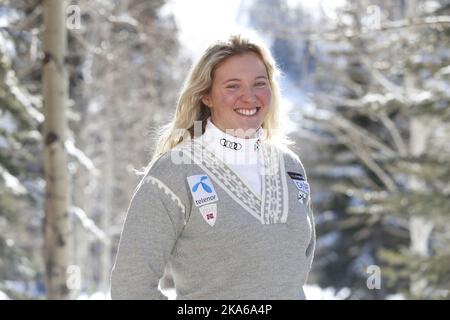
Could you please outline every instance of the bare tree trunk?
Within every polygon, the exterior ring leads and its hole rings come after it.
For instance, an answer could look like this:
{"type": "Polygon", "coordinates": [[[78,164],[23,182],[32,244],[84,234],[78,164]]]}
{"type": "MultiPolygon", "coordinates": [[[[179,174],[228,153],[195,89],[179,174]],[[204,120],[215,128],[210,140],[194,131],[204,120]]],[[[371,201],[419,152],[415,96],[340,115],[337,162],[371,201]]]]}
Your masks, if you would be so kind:
{"type": "Polygon", "coordinates": [[[44,112],[45,118],[43,131],[44,143],[44,163],[46,186],[44,233],[44,254],[46,266],[46,282],[48,299],[67,299],[69,295],[69,290],[67,286],[67,269],[69,265],[70,250],[69,246],[70,224],[68,208],[68,178],[66,154],[64,145],[66,134],[65,101],[67,89],[67,78],[64,64],[64,60],[66,47],[65,0],[45,0],[43,4],[44,8],[44,51],[45,55],[43,63],[43,84],[44,112]]]}
{"type": "MultiPolygon", "coordinates": [[[[410,244],[411,253],[424,257],[430,256],[429,247],[429,242],[432,231],[434,227],[434,223],[431,219],[427,219],[423,217],[411,217],[409,222],[411,243],[410,244]]],[[[429,137],[430,130],[430,126],[425,124],[418,119],[412,119],[410,125],[410,151],[412,156],[420,156],[425,150],[427,138],[429,137]]],[[[423,279],[411,278],[410,292],[415,296],[420,296],[423,292],[427,285],[427,281],[423,279]]],[[[409,189],[420,192],[424,189],[422,183],[415,177],[411,177],[409,181],[409,189]]]]}
{"type": "MultiPolygon", "coordinates": [[[[411,217],[410,222],[411,250],[414,253],[422,256],[429,256],[429,240],[434,224],[430,219],[426,219],[422,217],[411,217]]],[[[430,125],[425,123],[419,119],[412,119],[410,125],[410,151],[411,155],[416,157],[421,155],[425,150],[427,140],[430,134],[430,125]]],[[[424,188],[420,180],[415,177],[411,177],[409,181],[409,189],[412,190],[422,192],[424,188]]]]}
{"type": "MultiPolygon", "coordinates": [[[[409,222],[411,243],[410,248],[412,253],[419,255],[423,257],[429,256],[429,243],[430,237],[434,224],[432,220],[422,217],[411,217],[409,222]]],[[[430,133],[430,125],[425,123],[421,118],[413,118],[410,122],[410,131],[409,152],[413,157],[418,157],[424,153],[430,133]]],[[[416,76],[410,69],[405,69],[405,89],[407,97],[411,97],[411,92],[417,88],[416,76]]],[[[423,279],[411,278],[410,291],[414,296],[420,296],[428,283],[423,279]]],[[[416,15],[417,0],[409,0],[406,4],[406,17],[411,24],[416,15]]],[[[408,182],[410,191],[422,192],[424,188],[420,180],[415,177],[411,177],[408,182]]]]}

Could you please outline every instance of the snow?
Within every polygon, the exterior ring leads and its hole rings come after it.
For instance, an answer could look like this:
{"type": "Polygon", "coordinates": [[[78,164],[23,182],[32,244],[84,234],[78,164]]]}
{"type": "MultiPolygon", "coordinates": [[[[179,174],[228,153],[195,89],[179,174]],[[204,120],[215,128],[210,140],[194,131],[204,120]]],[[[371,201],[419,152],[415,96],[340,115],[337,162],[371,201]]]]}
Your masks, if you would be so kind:
{"type": "Polygon", "coordinates": [[[10,146],[7,140],[2,136],[0,136],[0,148],[4,148],[5,149],[10,148],[10,146]]]}
{"type": "Polygon", "coordinates": [[[176,300],[176,293],[175,289],[169,289],[165,290],[161,290],[162,293],[167,296],[169,300],[176,300]]]}
{"type": "MultiPolygon", "coordinates": [[[[330,287],[326,288],[322,288],[316,285],[305,285],[304,290],[307,300],[343,300],[349,297],[351,293],[350,289],[344,288],[338,291],[334,288],[330,287]]],[[[174,289],[162,291],[168,298],[170,300],[176,300],[176,294],[174,289]]]]}
{"type": "Polygon", "coordinates": [[[105,234],[105,232],[98,227],[93,220],[89,218],[84,210],[78,207],[74,206],[73,206],[69,208],[69,212],[75,216],[77,218],[78,218],[82,225],[85,229],[93,234],[96,238],[105,243],[106,243],[110,241],[109,237],[105,234]]]}
{"type": "Polygon", "coordinates": [[[337,10],[342,7],[346,4],[346,0],[335,0],[331,1],[327,0],[312,1],[296,0],[287,0],[287,5],[294,9],[299,7],[305,11],[315,20],[319,20],[321,18],[322,12],[329,20],[334,21],[337,19],[337,10]]]}
{"type": "Polygon", "coordinates": [[[127,24],[131,26],[136,27],[139,25],[139,22],[128,14],[129,13],[122,13],[118,15],[110,17],[110,21],[114,23],[127,24]]]}
{"type": "Polygon", "coordinates": [[[441,4],[437,1],[433,1],[427,0],[429,1],[425,1],[420,5],[424,12],[428,14],[435,12],[435,11],[441,7],[441,4]]]}
{"type": "Polygon", "coordinates": [[[0,167],[0,176],[2,177],[5,182],[5,186],[11,190],[15,195],[22,195],[27,193],[27,191],[20,181],[1,166],[0,167]]]}
{"type": "Polygon", "coordinates": [[[46,184],[44,179],[40,178],[35,178],[37,179],[29,180],[24,180],[22,183],[27,190],[29,195],[31,196],[38,206],[42,207],[45,204],[43,204],[45,196],[45,186],[46,184]]]}
{"type": "MultiPolygon", "coordinates": [[[[1,32],[0,33],[0,51],[5,54],[8,58],[11,58],[16,55],[16,51],[13,42],[1,32]]],[[[2,17],[0,15],[0,27],[1,29],[2,20],[1,22],[2,17]]]]}
{"type": "Polygon", "coordinates": [[[437,73],[438,76],[443,76],[448,75],[446,76],[450,75],[450,65],[445,67],[444,67],[440,69],[437,73]]]}
{"type": "Polygon", "coordinates": [[[91,294],[86,293],[82,293],[75,299],[80,300],[111,300],[110,292],[105,293],[105,292],[98,291],[91,294]]]}
{"type": "Polygon", "coordinates": [[[93,163],[85,154],[85,153],[76,147],[74,142],[73,139],[67,139],[65,142],[65,147],[68,154],[69,154],[78,160],[80,164],[81,164],[87,169],[92,172],[96,173],[96,169],[93,163]]]}
{"type": "Polygon", "coordinates": [[[335,221],[337,218],[337,216],[335,212],[330,210],[325,211],[321,212],[321,214],[316,217],[315,216],[315,221],[316,225],[319,225],[328,222],[335,221]]]}
{"type": "MultiPolygon", "coordinates": [[[[39,283],[30,281],[21,281],[3,280],[2,284],[3,288],[4,288],[20,296],[35,297],[41,297],[43,294],[42,287],[39,283]]],[[[2,294],[9,298],[4,300],[12,300],[7,295],[0,291],[0,300],[2,300],[2,294]]]]}
{"type": "Polygon", "coordinates": [[[383,106],[386,104],[390,97],[390,95],[375,93],[368,93],[362,98],[362,102],[367,105],[368,104],[378,103],[378,104],[383,106]]]}
{"type": "Polygon", "coordinates": [[[406,299],[403,294],[397,293],[399,294],[394,294],[388,295],[386,296],[386,300],[406,300],[406,299]]]}
{"type": "Polygon", "coordinates": [[[11,300],[6,293],[5,293],[0,290],[0,300],[11,300]]]}
{"type": "Polygon", "coordinates": [[[304,285],[304,289],[307,300],[344,300],[348,298],[351,294],[351,290],[345,287],[338,291],[332,287],[322,288],[316,285],[304,285]]]}
{"type": "Polygon", "coordinates": [[[423,91],[419,91],[413,92],[409,98],[413,103],[417,104],[421,104],[431,100],[433,96],[434,95],[430,92],[421,90],[423,91]]]}
{"type": "Polygon", "coordinates": [[[5,83],[10,89],[11,93],[20,104],[24,106],[29,116],[30,116],[38,122],[41,123],[44,121],[44,115],[39,111],[35,107],[38,101],[39,101],[37,97],[33,97],[28,94],[25,94],[22,89],[18,85],[16,76],[14,71],[8,70],[5,77],[5,83]]]}
{"type": "Polygon", "coordinates": [[[11,114],[11,113],[5,110],[0,110],[0,128],[4,130],[8,133],[11,133],[16,131],[18,126],[14,118],[11,114]]]}
{"type": "Polygon", "coordinates": [[[317,239],[316,250],[320,250],[323,248],[329,248],[340,241],[341,236],[341,232],[335,231],[333,231],[323,235],[317,239]]]}

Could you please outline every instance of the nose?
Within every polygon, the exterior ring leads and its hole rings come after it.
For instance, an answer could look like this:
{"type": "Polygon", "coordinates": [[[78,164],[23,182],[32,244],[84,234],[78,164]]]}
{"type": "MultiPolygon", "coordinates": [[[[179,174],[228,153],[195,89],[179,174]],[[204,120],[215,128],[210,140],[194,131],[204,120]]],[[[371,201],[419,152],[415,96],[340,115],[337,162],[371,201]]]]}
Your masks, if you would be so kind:
{"type": "Polygon", "coordinates": [[[240,99],[245,102],[251,103],[255,103],[257,100],[256,94],[254,92],[252,87],[245,87],[242,89],[242,93],[240,99]]]}

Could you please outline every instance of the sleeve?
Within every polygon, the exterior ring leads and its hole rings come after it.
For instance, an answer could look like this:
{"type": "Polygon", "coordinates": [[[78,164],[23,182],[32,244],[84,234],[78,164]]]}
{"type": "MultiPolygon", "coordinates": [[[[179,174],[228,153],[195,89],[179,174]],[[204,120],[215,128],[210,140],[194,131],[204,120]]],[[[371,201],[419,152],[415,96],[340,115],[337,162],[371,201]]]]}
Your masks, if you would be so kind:
{"type": "MultiPolygon", "coordinates": [[[[307,268],[308,266],[307,274],[308,275],[311,269],[315,251],[316,241],[316,232],[314,215],[312,206],[311,187],[310,185],[310,194],[308,195],[307,206],[307,214],[311,227],[311,234],[310,241],[307,247],[305,252],[307,259],[307,268]]],[[[296,161],[304,175],[305,178],[309,185],[307,174],[302,162],[298,156],[294,154],[296,161]]],[[[307,277],[306,275],[305,281],[306,283],[307,277]]]]}
{"type": "Polygon", "coordinates": [[[307,262],[310,269],[311,269],[313,259],[315,250],[316,240],[315,224],[313,211],[312,206],[311,195],[309,195],[308,204],[308,213],[307,213],[311,226],[311,236],[310,241],[306,250],[307,262]]]}
{"type": "Polygon", "coordinates": [[[167,263],[183,225],[184,217],[183,206],[174,193],[159,180],[148,175],[141,182],[136,189],[129,206],[121,235],[115,263],[111,275],[111,298],[123,300],[128,299],[167,299],[158,289],[159,280],[163,275],[167,263]]]}
{"type": "Polygon", "coordinates": [[[312,262],[313,262],[316,245],[316,228],[314,220],[314,215],[312,206],[311,195],[311,187],[310,189],[310,193],[308,197],[307,206],[307,214],[309,222],[311,226],[311,235],[308,246],[307,245],[305,253],[306,257],[306,271],[304,281],[305,285],[307,281],[312,267],[312,262]]]}

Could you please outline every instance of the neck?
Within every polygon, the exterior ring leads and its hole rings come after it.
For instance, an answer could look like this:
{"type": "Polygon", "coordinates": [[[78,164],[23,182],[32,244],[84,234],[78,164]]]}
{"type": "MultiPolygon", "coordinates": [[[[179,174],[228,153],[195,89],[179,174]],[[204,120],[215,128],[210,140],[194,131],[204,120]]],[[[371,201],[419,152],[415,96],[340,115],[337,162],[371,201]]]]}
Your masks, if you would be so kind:
{"type": "Polygon", "coordinates": [[[223,128],[215,123],[212,118],[213,117],[209,117],[207,120],[207,125],[208,125],[212,128],[220,131],[228,136],[241,139],[251,139],[258,138],[258,131],[263,129],[261,127],[257,128],[250,128],[246,130],[245,130],[241,128],[233,129],[229,129],[223,128]]]}
{"type": "Polygon", "coordinates": [[[235,138],[246,139],[250,139],[257,138],[257,129],[251,128],[246,130],[242,129],[225,129],[221,128],[214,124],[211,119],[211,121],[212,125],[216,128],[224,133],[235,138]]]}

